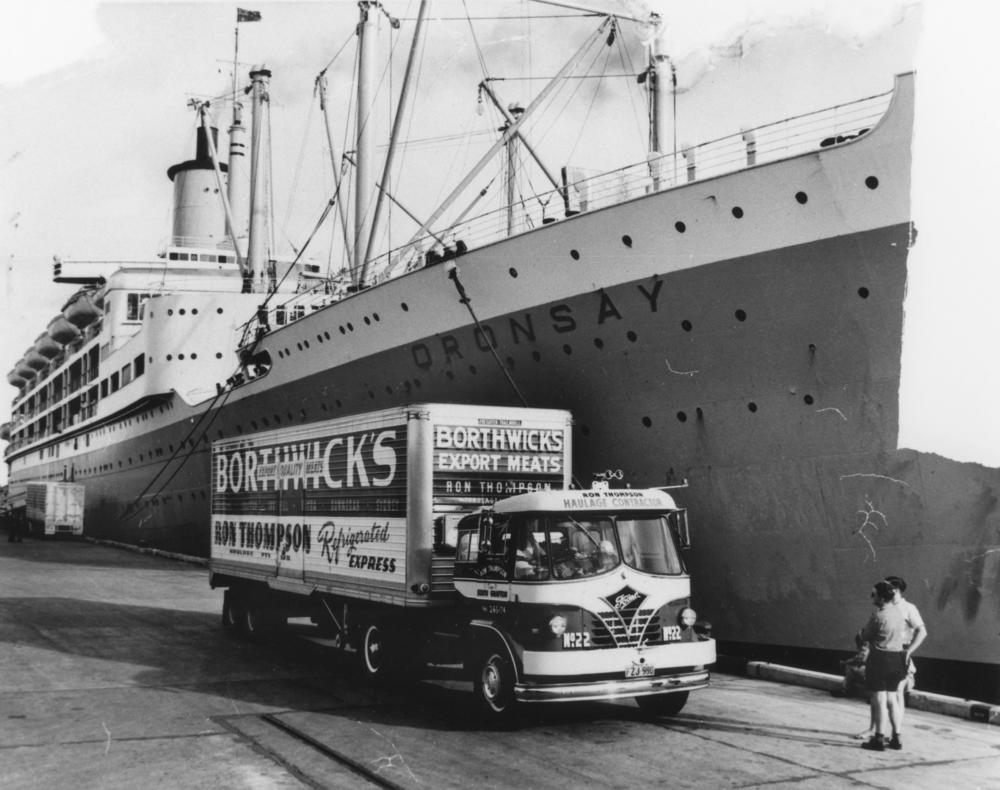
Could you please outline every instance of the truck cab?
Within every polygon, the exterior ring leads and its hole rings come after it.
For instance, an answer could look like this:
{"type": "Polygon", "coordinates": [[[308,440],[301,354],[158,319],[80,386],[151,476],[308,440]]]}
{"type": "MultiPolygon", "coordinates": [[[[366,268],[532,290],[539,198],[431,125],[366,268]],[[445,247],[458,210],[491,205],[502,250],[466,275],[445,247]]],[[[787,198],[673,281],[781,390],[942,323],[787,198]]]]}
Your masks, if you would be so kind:
{"type": "Polygon", "coordinates": [[[716,652],[709,628],[691,608],[690,581],[680,549],[688,544],[686,513],[661,489],[602,489],[586,490],[543,490],[504,499],[459,521],[454,570],[455,591],[473,612],[468,621],[468,664],[481,705],[493,716],[503,716],[516,703],[609,699],[633,696],[643,710],[656,714],[679,713],[690,691],[707,686],[716,652]]]}

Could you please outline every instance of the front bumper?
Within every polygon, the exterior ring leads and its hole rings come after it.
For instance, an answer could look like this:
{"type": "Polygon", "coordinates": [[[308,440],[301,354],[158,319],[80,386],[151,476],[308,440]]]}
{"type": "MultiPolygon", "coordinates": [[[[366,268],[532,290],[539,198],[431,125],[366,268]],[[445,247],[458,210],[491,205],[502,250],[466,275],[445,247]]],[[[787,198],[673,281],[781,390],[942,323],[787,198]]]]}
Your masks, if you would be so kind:
{"type": "Polygon", "coordinates": [[[699,689],[708,685],[710,676],[708,668],[716,659],[715,643],[712,639],[691,643],[674,643],[644,648],[605,649],[584,651],[524,651],[523,656],[523,673],[515,685],[515,696],[518,701],[537,702],[603,700],[659,694],[699,689]],[[647,662],[656,668],[653,675],[626,678],[626,666],[647,662]]]}
{"type": "Polygon", "coordinates": [[[516,684],[515,689],[515,698],[521,702],[548,702],[609,700],[618,698],[643,696],[700,689],[709,685],[710,674],[707,669],[672,675],[629,679],[609,680],[579,683],[565,683],[553,685],[534,685],[516,684]]]}

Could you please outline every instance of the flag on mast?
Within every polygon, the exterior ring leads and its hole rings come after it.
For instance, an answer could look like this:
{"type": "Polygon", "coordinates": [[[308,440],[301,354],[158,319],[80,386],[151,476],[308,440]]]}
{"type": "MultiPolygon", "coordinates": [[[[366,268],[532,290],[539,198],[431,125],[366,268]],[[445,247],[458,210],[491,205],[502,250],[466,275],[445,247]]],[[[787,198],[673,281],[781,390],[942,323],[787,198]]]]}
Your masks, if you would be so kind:
{"type": "Polygon", "coordinates": [[[261,14],[259,11],[247,10],[241,8],[237,8],[237,23],[244,22],[252,22],[261,20],[261,14]]]}

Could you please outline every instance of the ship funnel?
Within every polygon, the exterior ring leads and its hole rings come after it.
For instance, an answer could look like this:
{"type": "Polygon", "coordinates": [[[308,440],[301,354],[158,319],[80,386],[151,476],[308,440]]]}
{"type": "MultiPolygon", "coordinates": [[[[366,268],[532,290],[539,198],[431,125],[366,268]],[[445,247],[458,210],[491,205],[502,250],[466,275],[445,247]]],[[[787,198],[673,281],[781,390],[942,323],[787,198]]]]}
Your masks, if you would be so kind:
{"type": "MultiPolygon", "coordinates": [[[[172,240],[173,246],[214,247],[224,239],[224,211],[217,184],[207,136],[204,127],[197,127],[196,158],[171,166],[166,173],[174,184],[174,202],[172,240]]],[[[213,145],[217,139],[218,130],[213,127],[211,131],[213,145]]],[[[225,163],[219,163],[222,172],[228,171],[225,163]]]]}

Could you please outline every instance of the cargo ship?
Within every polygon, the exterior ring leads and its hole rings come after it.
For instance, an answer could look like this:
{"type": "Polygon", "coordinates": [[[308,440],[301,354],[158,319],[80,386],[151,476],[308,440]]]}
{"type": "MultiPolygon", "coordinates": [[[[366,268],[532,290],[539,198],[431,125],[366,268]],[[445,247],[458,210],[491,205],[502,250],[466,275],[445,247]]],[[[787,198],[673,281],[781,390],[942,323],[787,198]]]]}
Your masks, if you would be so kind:
{"type": "MultiPolygon", "coordinates": [[[[124,263],[57,260],[53,279],[79,287],[7,376],[15,395],[6,454],[12,492],[32,481],[70,480],[86,487],[86,535],[205,556],[208,550],[211,440],[422,401],[566,408],[574,414],[574,471],[582,486],[601,476],[619,486],[685,486],[677,496],[690,511],[695,544],[688,557],[700,610],[710,613],[720,645],[732,654],[816,663],[842,656],[867,614],[866,594],[874,580],[893,573],[906,577],[932,636],[921,651],[927,668],[942,667],[942,677],[976,678],[978,696],[997,696],[999,470],[899,447],[899,391],[908,251],[916,239],[909,209],[915,75],[898,74],[881,93],[678,150],[666,151],[670,62],[653,44],[642,73],[650,104],[650,153],[643,161],[598,175],[544,169],[552,188],[529,202],[509,192],[506,206],[486,213],[422,205],[411,241],[385,253],[375,250],[387,166],[375,159],[371,125],[360,121],[352,158],[354,222],[344,233],[351,263],[331,278],[302,255],[279,260],[270,241],[265,147],[271,72],[262,67],[249,74],[250,124],[235,102],[226,163],[204,105],[195,157],[170,168],[174,199],[172,242],[154,259],[124,263]]],[[[532,154],[524,126],[549,86],[525,109],[504,107],[484,80],[479,89],[504,117],[484,160],[532,154]]],[[[364,44],[382,7],[365,1],[360,5],[357,107],[369,106],[374,68],[364,44]]],[[[604,16],[552,85],[596,47],[609,46],[622,19],[604,16]]],[[[326,208],[331,222],[346,201],[346,179],[326,208]]],[[[476,168],[452,193],[478,188],[476,168]]]]}

